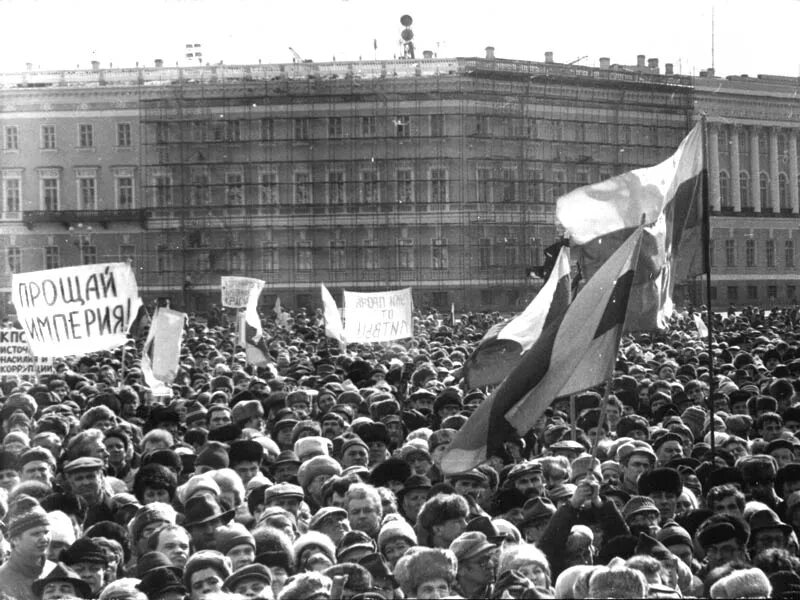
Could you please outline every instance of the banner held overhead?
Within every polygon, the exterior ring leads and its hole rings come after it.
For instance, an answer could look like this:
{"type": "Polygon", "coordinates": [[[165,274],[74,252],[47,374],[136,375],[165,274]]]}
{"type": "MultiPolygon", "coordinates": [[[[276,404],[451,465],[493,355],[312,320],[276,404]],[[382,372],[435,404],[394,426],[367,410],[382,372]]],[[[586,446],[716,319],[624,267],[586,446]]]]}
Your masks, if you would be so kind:
{"type": "Polygon", "coordinates": [[[0,333],[0,377],[15,377],[30,376],[34,378],[41,372],[51,370],[54,362],[48,358],[37,358],[31,354],[25,331],[20,329],[2,329],[0,333]]]}
{"type": "Polygon", "coordinates": [[[257,287],[260,291],[266,283],[262,280],[247,277],[223,276],[221,279],[221,302],[223,307],[234,308],[246,308],[250,297],[251,289],[257,287]]]}
{"type": "Polygon", "coordinates": [[[370,293],[344,291],[344,312],[345,320],[344,337],[348,343],[359,342],[383,342],[413,337],[413,302],[410,287],[399,290],[370,293]]]}

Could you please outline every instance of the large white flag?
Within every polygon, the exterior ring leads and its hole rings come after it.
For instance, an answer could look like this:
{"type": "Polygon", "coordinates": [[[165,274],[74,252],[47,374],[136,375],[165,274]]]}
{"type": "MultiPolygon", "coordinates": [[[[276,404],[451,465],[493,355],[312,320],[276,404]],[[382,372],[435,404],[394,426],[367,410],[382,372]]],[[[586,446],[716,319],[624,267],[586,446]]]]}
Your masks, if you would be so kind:
{"type": "Polygon", "coordinates": [[[325,329],[326,335],[342,343],[345,343],[344,332],[344,328],[339,310],[334,299],[325,285],[321,283],[321,295],[323,306],[323,311],[325,322],[325,329]]]}

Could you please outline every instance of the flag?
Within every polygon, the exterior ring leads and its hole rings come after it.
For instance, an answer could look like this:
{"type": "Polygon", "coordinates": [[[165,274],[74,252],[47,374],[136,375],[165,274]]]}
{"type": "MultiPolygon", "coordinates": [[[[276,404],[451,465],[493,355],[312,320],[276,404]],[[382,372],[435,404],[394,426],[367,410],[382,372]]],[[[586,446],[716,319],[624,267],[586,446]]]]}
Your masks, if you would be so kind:
{"type": "Polygon", "coordinates": [[[154,395],[159,396],[165,395],[172,396],[172,391],[168,386],[174,381],[179,367],[180,351],[186,314],[163,307],[159,307],[153,316],[150,328],[143,348],[142,359],[142,371],[144,379],[154,395]]]}
{"type": "Polygon", "coordinates": [[[344,332],[344,328],[339,310],[334,299],[324,284],[321,284],[321,295],[323,306],[323,313],[325,324],[325,331],[327,336],[337,340],[343,344],[345,343],[344,332]]]}
{"type": "Polygon", "coordinates": [[[246,359],[248,363],[258,367],[266,367],[270,362],[270,356],[257,308],[259,299],[263,286],[253,285],[250,290],[247,305],[244,311],[238,313],[239,323],[238,327],[240,339],[239,344],[245,348],[246,359]]]}
{"type": "Polygon", "coordinates": [[[565,229],[576,252],[582,275],[588,280],[644,219],[646,225],[625,330],[632,331],[663,328],[672,312],[672,294],[675,283],[707,271],[703,240],[707,216],[703,194],[704,168],[701,125],[697,124],[684,139],[671,157],[657,165],[628,172],[599,183],[579,188],[557,199],[556,218],[565,229]]]}
{"type": "Polygon", "coordinates": [[[276,297],[276,299],[273,310],[276,316],[276,322],[280,327],[284,329],[288,329],[289,323],[289,315],[283,311],[279,297],[276,297]]]}
{"type": "Polygon", "coordinates": [[[463,367],[464,378],[468,388],[474,388],[499,384],[519,363],[524,353],[532,347],[546,325],[562,317],[570,301],[570,253],[568,247],[562,246],[549,277],[544,285],[524,311],[509,322],[498,324],[489,329],[463,367]]]}
{"type": "Polygon", "coordinates": [[[700,338],[704,338],[708,337],[708,332],[709,334],[708,328],[704,322],[701,315],[697,313],[693,313],[693,318],[700,338]]]}
{"type": "Polygon", "coordinates": [[[500,452],[503,444],[511,435],[526,435],[554,399],[590,388],[607,380],[614,367],[642,236],[642,228],[638,228],[601,267],[565,311],[563,317],[547,324],[538,339],[517,365],[490,397],[482,403],[456,435],[443,456],[441,466],[445,474],[459,473],[470,469],[500,452]]]}

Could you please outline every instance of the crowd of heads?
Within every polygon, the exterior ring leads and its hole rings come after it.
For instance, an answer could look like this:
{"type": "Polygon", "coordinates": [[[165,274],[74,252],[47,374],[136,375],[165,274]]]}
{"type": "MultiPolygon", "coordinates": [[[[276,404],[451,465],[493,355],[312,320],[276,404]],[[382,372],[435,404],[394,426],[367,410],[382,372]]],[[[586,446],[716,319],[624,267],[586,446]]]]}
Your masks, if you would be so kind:
{"type": "Polygon", "coordinates": [[[467,388],[463,366],[500,314],[442,315],[434,311],[416,312],[414,338],[390,343],[340,345],[325,338],[322,315],[299,310],[288,320],[263,319],[270,359],[263,367],[250,364],[227,315],[216,307],[207,315],[189,315],[170,395],[153,395],[141,368],[142,335],[115,351],[58,360],[36,376],[0,380],[0,518],[0,599],[93,598],[120,600],[240,599],[290,600],[374,600],[396,598],[783,598],[800,597],[800,374],[800,331],[795,310],[747,310],[714,315],[711,344],[698,337],[689,314],[677,314],[667,330],[623,336],[611,381],[570,398],[556,398],[528,434],[506,438],[483,464],[460,474],[443,473],[442,458],[458,431],[492,390],[467,388]]]}

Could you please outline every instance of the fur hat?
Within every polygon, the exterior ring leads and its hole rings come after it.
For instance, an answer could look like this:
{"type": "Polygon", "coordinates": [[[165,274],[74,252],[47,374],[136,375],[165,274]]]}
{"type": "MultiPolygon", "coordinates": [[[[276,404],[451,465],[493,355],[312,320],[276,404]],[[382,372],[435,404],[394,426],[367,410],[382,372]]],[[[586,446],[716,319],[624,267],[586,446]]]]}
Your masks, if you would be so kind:
{"type": "Polygon", "coordinates": [[[424,503],[419,512],[417,522],[418,527],[428,531],[436,524],[440,524],[452,519],[465,518],[469,515],[469,506],[466,500],[461,496],[454,494],[438,494],[429,499],[424,503]]]}
{"type": "Polygon", "coordinates": [[[314,436],[306,436],[295,441],[294,446],[294,451],[301,462],[320,455],[331,455],[332,445],[330,439],[317,435],[314,436]]]}
{"type": "Polygon", "coordinates": [[[332,588],[332,581],[329,577],[317,572],[306,572],[294,576],[288,580],[276,599],[279,600],[308,600],[317,596],[324,595],[329,596],[332,588]]]}
{"type": "Polygon", "coordinates": [[[730,539],[734,539],[744,546],[747,542],[749,537],[750,531],[748,524],[742,519],[733,515],[723,514],[716,514],[703,521],[697,531],[696,538],[702,548],[706,548],[711,545],[719,543],[730,539]]]}
{"type": "Polygon", "coordinates": [[[423,583],[435,579],[442,579],[450,583],[455,580],[458,562],[455,556],[450,550],[415,546],[405,552],[395,565],[394,576],[407,597],[415,597],[419,586],[423,583]]]}
{"type": "Polygon", "coordinates": [[[338,461],[327,455],[318,455],[303,463],[298,470],[297,477],[300,486],[305,489],[319,475],[336,476],[341,475],[342,469],[341,465],[338,461]]]}
{"type": "Polygon", "coordinates": [[[596,569],[589,579],[589,598],[643,598],[647,596],[648,585],[642,572],[626,567],[614,568],[601,567],[596,569]]]}
{"type": "Polygon", "coordinates": [[[769,598],[772,593],[772,585],[764,572],[758,568],[751,568],[747,569],[740,569],[733,572],[719,580],[710,587],[710,594],[712,598],[769,598]]]}
{"type": "Polygon", "coordinates": [[[750,482],[770,480],[775,480],[777,473],[777,463],[773,457],[766,455],[753,455],[755,456],[744,457],[740,460],[737,466],[741,472],[745,482],[750,482]]]}
{"type": "Polygon", "coordinates": [[[378,547],[379,551],[383,550],[384,545],[393,539],[400,538],[407,540],[413,545],[417,545],[418,541],[417,536],[412,527],[404,518],[387,518],[381,527],[378,537],[378,547]]]}
{"type": "Polygon", "coordinates": [[[296,539],[293,545],[294,560],[300,571],[305,567],[300,560],[304,551],[310,548],[314,548],[323,552],[330,560],[331,564],[336,564],[336,548],[331,538],[324,534],[316,531],[308,531],[296,539]]]}
{"type": "Polygon", "coordinates": [[[637,484],[638,491],[640,495],[647,496],[656,492],[662,492],[673,493],[676,497],[680,495],[683,489],[683,485],[680,475],[677,470],[670,468],[656,468],[642,474],[639,478],[637,484]]]}

